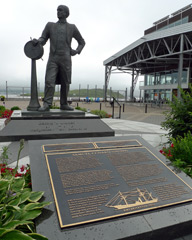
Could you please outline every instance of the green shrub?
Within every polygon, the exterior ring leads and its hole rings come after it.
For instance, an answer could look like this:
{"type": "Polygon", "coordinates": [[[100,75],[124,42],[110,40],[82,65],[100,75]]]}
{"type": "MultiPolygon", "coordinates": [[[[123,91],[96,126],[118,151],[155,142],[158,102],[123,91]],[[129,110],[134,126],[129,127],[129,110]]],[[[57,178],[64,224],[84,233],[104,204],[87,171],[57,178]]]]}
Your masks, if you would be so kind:
{"type": "Polygon", "coordinates": [[[17,106],[13,106],[11,109],[12,111],[16,110],[20,110],[22,109],[17,106]]]}
{"type": "Polygon", "coordinates": [[[160,151],[165,157],[171,161],[173,165],[177,167],[183,171],[187,174],[192,177],[192,136],[191,132],[186,133],[188,134],[184,134],[184,137],[178,136],[177,138],[173,138],[171,139],[172,143],[169,148],[164,148],[161,150],[160,151]]]}
{"type": "Polygon", "coordinates": [[[3,95],[1,95],[0,98],[1,101],[5,101],[5,96],[3,95]]]}
{"type": "Polygon", "coordinates": [[[87,109],[86,108],[82,108],[78,106],[79,107],[75,107],[76,110],[80,110],[86,112],[87,112],[87,109]]]}
{"type": "Polygon", "coordinates": [[[60,109],[60,107],[56,106],[56,104],[54,102],[53,105],[49,108],[52,109],[60,109]]]}
{"type": "Polygon", "coordinates": [[[23,165],[20,169],[21,173],[18,172],[18,164],[21,152],[24,146],[24,141],[25,140],[21,139],[17,159],[17,163],[15,168],[10,168],[7,164],[8,156],[7,152],[9,148],[3,148],[0,159],[3,162],[0,166],[0,240],[12,240],[16,239],[23,240],[31,240],[35,239],[42,240],[48,240],[47,238],[39,234],[35,233],[35,226],[33,220],[38,217],[41,213],[44,207],[50,204],[50,202],[39,202],[43,195],[43,192],[37,192],[31,191],[30,185],[28,184],[31,180],[30,169],[29,165],[26,169],[23,165]],[[26,170],[26,173],[23,172],[26,170]]]}
{"type": "Polygon", "coordinates": [[[50,106],[50,109],[60,109],[60,107],[53,105],[55,106],[50,106]]]}
{"type": "Polygon", "coordinates": [[[3,111],[5,111],[5,107],[4,106],[0,106],[0,112],[3,111]]]}
{"type": "Polygon", "coordinates": [[[177,97],[173,96],[173,102],[169,101],[168,103],[171,109],[170,111],[165,112],[165,121],[160,125],[166,130],[168,130],[168,134],[167,134],[169,139],[173,138],[177,138],[177,136],[181,136],[184,137],[184,136],[188,131],[192,132],[192,88],[191,86],[189,92],[185,92],[184,90],[180,89],[181,93],[181,100],[177,99],[177,97]]]}
{"type": "Polygon", "coordinates": [[[7,119],[11,117],[13,111],[8,109],[4,109],[6,110],[1,110],[0,113],[0,118],[7,118],[7,119]]]}
{"type": "Polygon", "coordinates": [[[108,118],[112,115],[110,115],[106,112],[102,110],[92,110],[91,113],[97,115],[101,118],[108,118]]]}
{"type": "Polygon", "coordinates": [[[35,228],[34,224],[32,220],[39,216],[42,212],[42,208],[50,204],[50,202],[37,202],[43,197],[43,192],[32,192],[29,188],[25,188],[25,178],[17,178],[8,176],[7,178],[0,179],[0,220],[0,239],[21,239],[19,240],[32,239],[48,239],[39,234],[35,233],[35,228]],[[40,238],[35,238],[37,236],[40,238]]]}

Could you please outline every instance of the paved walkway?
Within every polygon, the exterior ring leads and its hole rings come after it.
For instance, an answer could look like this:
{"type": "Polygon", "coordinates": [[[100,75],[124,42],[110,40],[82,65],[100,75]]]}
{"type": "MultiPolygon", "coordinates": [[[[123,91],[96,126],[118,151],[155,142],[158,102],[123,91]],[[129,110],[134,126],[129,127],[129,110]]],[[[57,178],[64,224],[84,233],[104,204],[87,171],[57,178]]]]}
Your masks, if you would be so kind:
{"type": "MultiPolygon", "coordinates": [[[[121,114],[121,119],[133,121],[149,123],[159,125],[161,125],[161,122],[165,120],[165,116],[163,113],[167,110],[167,106],[155,107],[150,104],[147,104],[147,113],[145,113],[145,108],[146,104],[134,103],[124,103],[126,104],[121,103],[122,107],[121,114]]],[[[78,102],[73,102],[72,105],[74,107],[78,106],[82,108],[86,108],[88,110],[96,110],[100,109],[105,111],[109,114],[112,114],[112,108],[110,104],[101,102],[101,103],[92,102],[90,103],[81,102],[77,103],[78,102]]],[[[6,101],[5,103],[5,107],[9,109],[14,106],[18,106],[22,109],[26,109],[29,104],[29,100],[19,100],[15,99],[14,101],[10,100],[6,101]]],[[[114,115],[116,119],[119,115],[119,109],[115,104],[114,113],[115,113],[114,115]]],[[[59,106],[59,102],[58,101],[54,101],[55,106],[59,106]]],[[[0,102],[0,105],[3,105],[3,102],[0,102]]],[[[42,102],[39,103],[42,104],[42,102]]]]}

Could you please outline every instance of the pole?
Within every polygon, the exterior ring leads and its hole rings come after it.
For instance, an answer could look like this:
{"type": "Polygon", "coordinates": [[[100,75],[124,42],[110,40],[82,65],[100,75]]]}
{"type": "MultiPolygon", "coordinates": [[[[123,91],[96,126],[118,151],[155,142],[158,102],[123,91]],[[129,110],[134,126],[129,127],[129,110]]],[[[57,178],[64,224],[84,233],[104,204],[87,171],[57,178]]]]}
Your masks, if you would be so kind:
{"type": "Polygon", "coordinates": [[[145,104],[145,113],[147,113],[147,104],[145,104]]]}
{"type": "Polygon", "coordinates": [[[31,97],[29,105],[27,108],[28,111],[37,111],[40,107],[40,105],[38,99],[37,86],[37,82],[36,65],[36,60],[33,60],[32,58],[31,63],[32,61],[31,66],[31,97]]]}
{"type": "Polygon", "coordinates": [[[6,99],[8,99],[8,85],[6,80],[6,99]]]}
{"type": "Polygon", "coordinates": [[[81,84],[79,84],[79,102],[81,99],[80,98],[80,94],[81,84]]]}
{"type": "Polygon", "coordinates": [[[133,97],[134,89],[134,70],[133,68],[132,75],[132,80],[131,93],[131,101],[133,101],[133,99],[134,95],[133,97]]]}
{"type": "Polygon", "coordinates": [[[128,91],[126,87],[125,94],[125,102],[127,102],[127,91],[128,91]]]}
{"type": "Polygon", "coordinates": [[[111,103],[112,93],[112,87],[110,87],[110,101],[111,103]]]}
{"type": "Polygon", "coordinates": [[[178,75],[178,89],[177,98],[180,99],[181,99],[181,93],[180,91],[182,79],[183,63],[183,52],[184,42],[184,38],[183,34],[181,34],[180,45],[180,49],[179,60],[178,75]]]}
{"type": "Polygon", "coordinates": [[[119,89],[117,92],[117,102],[119,99],[119,89]]]}
{"type": "Polygon", "coordinates": [[[95,101],[96,103],[97,93],[97,85],[95,85],[95,101]]]}
{"type": "Polygon", "coordinates": [[[104,90],[103,99],[106,103],[107,101],[107,82],[109,77],[108,73],[109,74],[107,70],[107,66],[105,66],[105,81],[104,90]]]}
{"type": "Polygon", "coordinates": [[[87,86],[87,96],[89,99],[89,83],[87,86]]]}

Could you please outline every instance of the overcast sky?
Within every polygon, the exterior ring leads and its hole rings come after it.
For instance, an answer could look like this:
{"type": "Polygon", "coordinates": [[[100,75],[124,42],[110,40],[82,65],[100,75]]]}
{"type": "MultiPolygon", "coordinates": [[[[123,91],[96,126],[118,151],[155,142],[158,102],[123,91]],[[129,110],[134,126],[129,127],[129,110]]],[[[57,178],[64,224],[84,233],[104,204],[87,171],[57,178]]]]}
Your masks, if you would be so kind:
{"type": "MultiPolygon", "coordinates": [[[[1,34],[0,43],[0,88],[4,87],[7,80],[9,86],[30,86],[31,66],[31,60],[25,56],[23,49],[26,42],[30,41],[30,37],[35,38],[39,38],[47,22],[54,22],[58,21],[56,12],[57,6],[61,4],[69,6],[70,11],[70,15],[67,21],[76,25],[87,43],[81,54],[72,58],[73,64],[72,84],[71,89],[78,88],[79,84],[85,89],[89,83],[89,88],[104,86],[104,70],[103,61],[144,35],[144,30],[151,28],[154,22],[170,14],[191,3],[189,0],[101,0],[13,0],[1,1],[0,14],[0,30],[1,34]]],[[[113,74],[108,85],[114,89],[124,89],[130,85],[130,76],[126,74],[113,74]]],[[[37,67],[37,75],[38,81],[43,87],[44,81],[45,70],[49,52],[49,42],[44,47],[44,52],[43,60],[36,61],[37,67]]],[[[74,41],[73,48],[77,47],[74,41]]]]}

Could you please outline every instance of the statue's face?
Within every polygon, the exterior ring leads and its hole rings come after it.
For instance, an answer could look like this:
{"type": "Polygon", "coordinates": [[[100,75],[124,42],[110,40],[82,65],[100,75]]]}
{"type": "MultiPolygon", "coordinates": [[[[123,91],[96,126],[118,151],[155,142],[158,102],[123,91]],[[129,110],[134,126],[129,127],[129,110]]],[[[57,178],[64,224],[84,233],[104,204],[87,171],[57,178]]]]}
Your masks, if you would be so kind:
{"type": "Polygon", "coordinates": [[[65,8],[61,6],[60,5],[57,9],[57,16],[59,19],[66,18],[67,17],[67,13],[65,8]]]}

